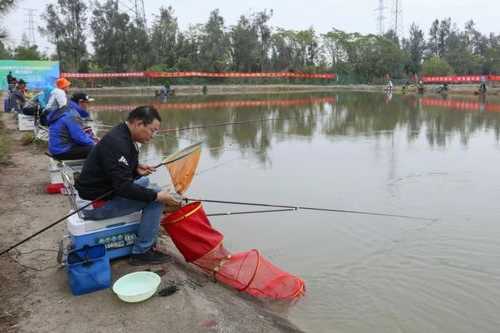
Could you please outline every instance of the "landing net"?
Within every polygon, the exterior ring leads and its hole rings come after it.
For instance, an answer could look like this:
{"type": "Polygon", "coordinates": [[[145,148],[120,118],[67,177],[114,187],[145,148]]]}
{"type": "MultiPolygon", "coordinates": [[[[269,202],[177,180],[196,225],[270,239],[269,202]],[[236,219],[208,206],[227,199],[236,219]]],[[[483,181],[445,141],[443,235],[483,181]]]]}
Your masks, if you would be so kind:
{"type": "Polygon", "coordinates": [[[197,168],[201,154],[201,142],[187,147],[167,157],[164,162],[169,173],[176,192],[182,194],[187,190],[191,183],[197,168]]]}

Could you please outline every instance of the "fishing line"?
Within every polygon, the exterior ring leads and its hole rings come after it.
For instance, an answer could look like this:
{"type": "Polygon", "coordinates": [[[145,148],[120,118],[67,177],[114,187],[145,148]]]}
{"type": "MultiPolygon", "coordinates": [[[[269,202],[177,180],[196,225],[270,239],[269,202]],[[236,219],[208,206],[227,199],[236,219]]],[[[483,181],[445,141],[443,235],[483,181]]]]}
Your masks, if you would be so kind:
{"type": "Polygon", "coordinates": [[[161,133],[166,132],[176,132],[196,129],[200,129],[216,127],[220,127],[234,125],[238,125],[250,123],[255,122],[265,122],[270,121],[281,120],[278,118],[262,118],[258,119],[255,119],[243,121],[228,122],[216,123],[205,125],[200,125],[181,128],[171,128],[158,131],[161,133]]]}
{"type": "Polygon", "coordinates": [[[220,163],[202,170],[198,171],[195,175],[200,175],[208,171],[216,169],[225,165],[244,158],[242,155],[241,157],[239,157],[226,161],[220,163]]]}
{"type": "Polygon", "coordinates": [[[433,222],[439,220],[436,218],[432,218],[404,215],[385,213],[362,211],[340,209],[324,208],[301,206],[283,205],[260,203],[243,202],[218,200],[200,199],[186,198],[183,200],[190,201],[195,201],[213,203],[256,206],[266,207],[281,208],[286,208],[296,210],[305,210],[318,211],[331,212],[344,213],[365,215],[380,216],[399,218],[418,220],[432,221],[433,222]]]}

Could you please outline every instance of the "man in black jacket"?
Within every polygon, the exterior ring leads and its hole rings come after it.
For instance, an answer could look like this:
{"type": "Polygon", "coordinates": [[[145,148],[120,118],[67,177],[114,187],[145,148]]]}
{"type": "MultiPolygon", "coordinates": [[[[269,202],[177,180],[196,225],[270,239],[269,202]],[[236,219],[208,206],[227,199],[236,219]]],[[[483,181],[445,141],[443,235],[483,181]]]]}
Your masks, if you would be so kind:
{"type": "Polygon", "coordinates": [[[165,262],[168,258],[160,252],[155,251],[152,247],[155,242],[159,229],[160,218],[165,205],[170,206],[178,206],[179,204],[168,192],[149,187],[149,180],[145,177],[156,170],[148,165],[139,164],[137,143],[146,144],[159,129],[161,120],[160,115],[153,106],[140,106],[129,113],[127,121],[116,126],[97,143],[88,156],[76,184],[76,188],[81,198],[88,200],[95,200],[104,195],[106,201],[102,207],[87,210],[83,211],[85,218],[95,220],[104,219],[127,215],[138,210],[142,210],[142,216],[137,238],[133,247],[130,261],[131,265],[157,264],[165,262]]]}

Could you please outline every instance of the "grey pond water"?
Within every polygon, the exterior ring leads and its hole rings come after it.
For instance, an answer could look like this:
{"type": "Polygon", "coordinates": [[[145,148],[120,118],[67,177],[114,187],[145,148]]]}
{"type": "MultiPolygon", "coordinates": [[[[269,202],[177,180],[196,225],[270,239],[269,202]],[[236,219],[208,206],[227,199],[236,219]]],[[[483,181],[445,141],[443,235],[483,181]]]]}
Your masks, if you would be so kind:
{"type": "MultiPolygon", "coordinates": [[[[305,280],[307,287],[306,297],[282,312],[304,331],[315,332],[500,332],[500,326],[500,187],[500,111],[500,101],[488,100],[484,103],[471,96],[468,100],[444,99],[437,97],[395,96],[391,99],[375,93],[340,93],[332,94],[174,98],[164,105],[152,100],[111,99],[99,101],[94,107],[93,118],[104,124],[116,123],[126,116],[126,110],[135,105],[153,103],[161,109],[163,127],[174,128],[263,119],[234,125],[194,129],[155,138],[154,142],[143,148],[144,158],[152,163],[180,148],[199,140],[204,142],[201,161],[188,195],[200,198],[308,206],[432,217],[438,221],[427,221],[353,214],[304,211],[211,217],[212,224],[225,234],[225,246],[233,252],[257,248],[275,264],[305,280]]],[[[260,209],[255,207],[204,204],[207,213],[231,212],[260,209]]],[[[157,183],[166,184],[168,176],[166,172],[156,176],[157,183]]]]}

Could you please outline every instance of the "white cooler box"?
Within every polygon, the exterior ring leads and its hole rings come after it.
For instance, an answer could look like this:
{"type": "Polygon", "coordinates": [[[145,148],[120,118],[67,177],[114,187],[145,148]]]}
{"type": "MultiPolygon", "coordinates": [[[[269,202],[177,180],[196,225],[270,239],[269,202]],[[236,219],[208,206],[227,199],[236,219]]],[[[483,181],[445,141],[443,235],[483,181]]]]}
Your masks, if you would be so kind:
{"type": "Polygon", "coordinates": [[[111,260],[112,259],[130,255],[136,238],[141,216],[141,211],[135,213],[120,217],[102,220],[84,220],[77,213],[68,218],[66,223],[71,242],[70,247],[78,249],[84,247],[85,245],[92,246],[99,244],[104,244],[111,260]]]}
{"type": "Polygon", "coordinates": [[[21,131],[34,131],[35,127],[35,120],[34,116],[27,115],[21,114],[23,113],[18,113],[17,116],[17,122],[18,130],[21,131]]]}
{"type": "Polygon", "coordinates": [[[70,179],[72,184],[74,184],[74,175],[81,172],[85,159],[77,160],[58,161],[48,156],[49,162],[49,170],[50,184],[58,184],[63,183],[63,180],[61,174],[64,170],[70,179]]]}

